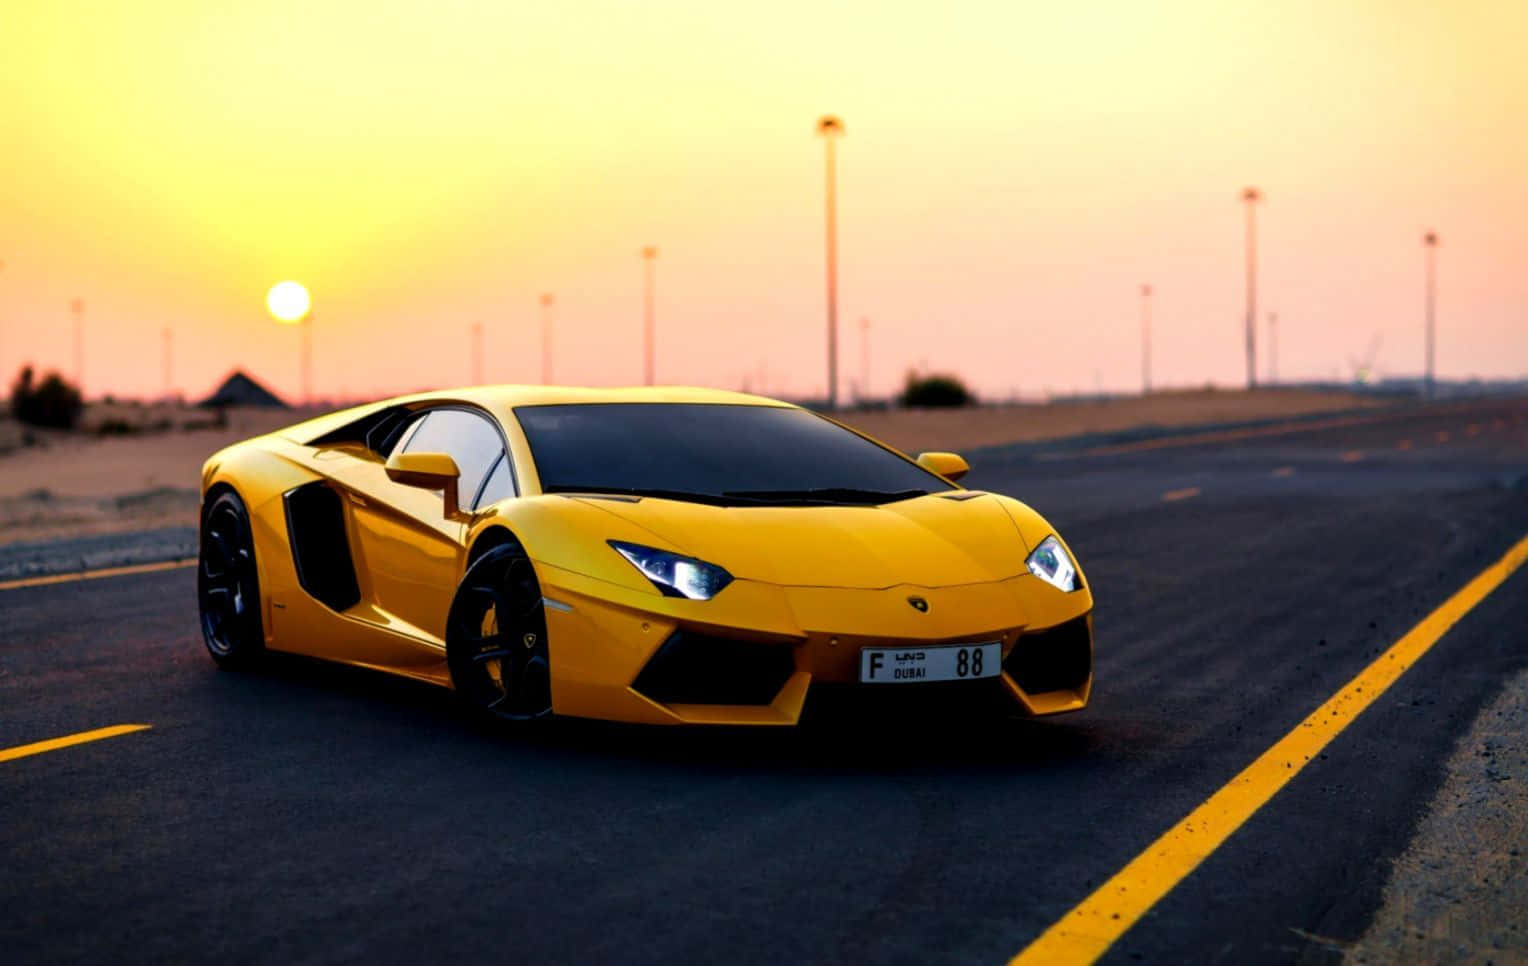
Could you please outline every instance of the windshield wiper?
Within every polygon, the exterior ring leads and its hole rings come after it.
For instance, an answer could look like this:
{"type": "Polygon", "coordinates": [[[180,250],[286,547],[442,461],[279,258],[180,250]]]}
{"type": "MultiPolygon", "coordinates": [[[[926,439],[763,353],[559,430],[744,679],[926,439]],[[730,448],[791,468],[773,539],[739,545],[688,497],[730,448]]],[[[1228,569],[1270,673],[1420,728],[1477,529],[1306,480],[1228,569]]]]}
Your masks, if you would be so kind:
{"type": "Polygon", "coordinates": [[[820,488],[769,490],[723,491],[722,497],[763,501],[778,501],[835,504],[861,504],[866,505],[888,503],[926,495],[929,491],[922,489],[910,489],[898,491],[884,491],[846,487],[826,487],[820,488]]]}
{"type": "Polygon", "coordinates": [[[580,494],[613,495],[643,498],[666,499],[720,506],[734,505],[740,502],[765,503],[770,501],[732,494],[720,494],[655,488],[570,485],[554,484],[543,488],[544,493],[575,495],[580,494]]]}

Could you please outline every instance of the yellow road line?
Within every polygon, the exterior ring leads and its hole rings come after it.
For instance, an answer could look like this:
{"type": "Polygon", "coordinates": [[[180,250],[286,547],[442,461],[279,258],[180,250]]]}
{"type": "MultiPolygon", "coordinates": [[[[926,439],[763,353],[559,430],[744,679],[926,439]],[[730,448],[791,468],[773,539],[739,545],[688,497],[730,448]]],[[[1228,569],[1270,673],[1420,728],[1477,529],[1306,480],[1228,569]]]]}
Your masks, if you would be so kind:
{"type": "Polygon", "coordinates": [[[8,761],[86,743],[150,729],[148,724],[124,724],[94,730],[20,746],[0,750],[0,762],[8,761]]]}
{"type": "Polygon", "coordinates": [[[1396,445],[1396,449],[1401,450],[1410,450],[1413,446],[1411,439],[1401,439],[1396,445]]]}
{"type": "Polygon", "coordinates": [[[1187,488],[1177,489],[1164,492],[1161,498],[1163,502],[1174,502],[1188,499],[1199,495],[1202,491],[1197,487],[1189,487],[1187,488]]]}
{"type": "Polygon", "coordinates": [[[1522,537],[1500,560],[1492,564],[1416,625],[1307,718],[1048,929],[1010,962],[1014,966],[1048,963],[1092,963],[1265,804],[1432,647],[1456,623],[1528,561],[1528,536],[1522,537]]]}
{"type": "Polygon", "coordinates": [[[55,584],[169,570],[195,566],[197,560],[178,560],[116,567],[94,570],[41,576],[0,581],[0,591],[55,584]]]}
{"type": "Polygon", "coordinates": [[[1364,452],[1360,450],[1350,450],[1342,453],[1340,457],[1341,461],[1345,463],[1351,463],[1361,461],[1364,457],[1364,452]]]}
{"type": "Polygon", "coordinates": [[[1294,475],[1296,471],[1294,467],[1290,466],[1284,466],[1275,469],[1271,472],[1271,476],[1276,477],[1289,477],[1294,475]]]}

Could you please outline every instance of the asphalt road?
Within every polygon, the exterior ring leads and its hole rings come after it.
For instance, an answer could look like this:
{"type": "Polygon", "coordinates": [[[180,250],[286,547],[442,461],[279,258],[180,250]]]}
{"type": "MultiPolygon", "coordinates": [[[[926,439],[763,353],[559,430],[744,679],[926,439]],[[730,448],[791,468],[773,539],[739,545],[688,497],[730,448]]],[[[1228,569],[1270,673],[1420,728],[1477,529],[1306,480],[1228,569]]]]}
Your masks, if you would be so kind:
{"type": "MultiPolygon", "coordinates": [[[[1097,595],[1097,679],[1092,707],[1077,715],[1037,722],[836,721],[793,732],[701,732],[562,722],[528,733],[484,733],[462,722],[445,692],[310,662],[283,659],[256,673],[219,673],[204,654],[195,625],[194,574],[187,569],[0,591],[0,749],[129,721],[151,730],[0,763],[0,957],[11,963],[99,960],[595,962],[1005,962],[1316,708],[1426,614],[1528,533],[1528,401],[1492,401],[1421,410],[1348,425],[1221,441],[1058,453],[1018,447],[977,453],[970,485],[1016,494],[1049,516],[1081,557],[1097,595]]],[[[1455,743],[1509,675],[1528,666],[1528,569],[1477,605],[1401,680],[1111,948],[1106,961],[1328,962],[1374,918],[1391,859],[1405,848],[1455,743]]]]}

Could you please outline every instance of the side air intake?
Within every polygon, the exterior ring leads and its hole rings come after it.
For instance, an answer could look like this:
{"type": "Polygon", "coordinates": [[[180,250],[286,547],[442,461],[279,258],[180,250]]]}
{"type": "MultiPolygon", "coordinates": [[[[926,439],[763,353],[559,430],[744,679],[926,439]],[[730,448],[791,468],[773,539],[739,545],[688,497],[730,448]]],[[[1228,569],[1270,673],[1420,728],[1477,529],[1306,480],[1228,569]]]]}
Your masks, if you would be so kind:
{"type": "Polygon", "coordinates": [[[290,490],[284,496],[287,526],[295,567],[300,584],[307,593],[333,610],[343,611],[358,603],[361,597],[346,532],[341,496],[324,482],[313,482],[290,490]]]}

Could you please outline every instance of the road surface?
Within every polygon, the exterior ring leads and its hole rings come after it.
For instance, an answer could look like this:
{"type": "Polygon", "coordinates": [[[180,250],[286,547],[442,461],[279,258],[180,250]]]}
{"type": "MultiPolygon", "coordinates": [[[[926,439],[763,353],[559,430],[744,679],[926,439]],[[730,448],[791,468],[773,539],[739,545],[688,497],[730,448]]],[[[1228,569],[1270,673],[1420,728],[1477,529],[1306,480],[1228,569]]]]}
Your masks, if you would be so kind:
{"type": "MultiPolygon", "coordinates": [[[[7,962],[226,960],[268,962],[1002,962],[1019,953],[1528,534],[1528,401],[1495,399],[1281,432],[1051,451],[1026,446],[978,452],[969,485],[1017,495],[1048,516],[1079,554],[1096,594],[1097,674],[1092,707],[1065,718],[997,725],[888,720],[824,724],[794,732],[708,732],[563,722],[529,733],[485,733],[463,722],[445,692],[312,662],[282,659],[255,673],[219,673],[203,652],[195,620],[194,571],[182,568],[0,590],[0,750],[128,722],[151,729],[0,761],[0,947],[7,962]]],[[[1109,947],[1103,961],[1329,962],[1374,919],[1392,859],[1404,850],[1442,778],[1451,749],[1509,677],[1528,666],[1528,567],[1469,609],[1420,661],[1109,947]]]]}

